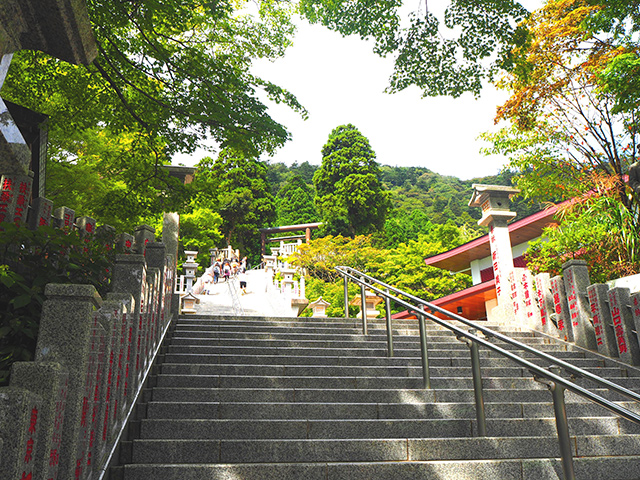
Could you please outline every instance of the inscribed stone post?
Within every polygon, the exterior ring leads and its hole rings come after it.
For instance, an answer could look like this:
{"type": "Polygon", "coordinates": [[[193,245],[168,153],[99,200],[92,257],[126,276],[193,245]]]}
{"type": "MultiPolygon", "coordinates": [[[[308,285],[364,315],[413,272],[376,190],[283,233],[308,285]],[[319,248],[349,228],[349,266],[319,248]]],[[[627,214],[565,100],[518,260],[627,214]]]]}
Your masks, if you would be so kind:
{"type": "Polygon", "coordinates": [[[118,250],[128,252],[134,252],[134,244],[135,238],[131,235],[126,233],[122,233],[116,238],[116,243],[118,250]]]}
{"type": "Polygon", "coordinates": [[[112,292],[117,293],[126,293],[132,295],[134,299],[134,307],[130,330],[131,354],[131,362],[126,381],[132,395],[137,389],[142,371],[141,358],[141,345],[145,334],[144,329],[146,293],[146,281],[147,273],[144,255],[134,254],[124,255],[120,254],[116,256],[112,282],[112,292]]]}
{"type": "Polygon", "coordinates": [[[163,219],[162,243],[166,246],[166,253],[173,256],[174,260],[178,258],[179,234],[179,215],[176,213],[165,213],[163,219]]]}
{"type": "Polygon", "coordinates": [[[525,269],[519,268],[513,268],[508,274],[506,278],[507,280],[506,284],[509,285],[510,296],[514,315],[518,325],[525,326],[527,325],[527,318],[524,306],[524,290],[521,281],[522,271],[525,269]]]}
{"type": "Polygon", "coordinates": [[[23,479],[32,478],[36,470],[35,454],[38,450],[39,420],[39,414],[41,407],[41,400],[39,396],[27,390],[10,387],[1,387],[0,392],[0,434],[3,444],[2,456],[0,458],[0,479],[23,479]]]}
{"type": "Polygon", "coordinates": [[[14,174],[6,174],[0,177],[0,223],[6,221],[18,224],[22,224],[26,222],[33,180],[30,176],[14,174]]]}
{"type": "Polygon", "coordinates": [[[111,412],[112,422],[112,428],[108,435],[110,439],[115,438],[116,434],[115,428],[123,422],[133,397],[130,391],[128,380],[132,363],[133,353],[132,343],[134,299],[131,294],[111,292],[107,296],[108,303],[115,302],[120,305],[117,312],[118,318],[115,326],[119,331],[117,334],[118,339],[117,354],[114,358],[116,362],[114,390],[113,394],[114,398],[111,412]]]}
{"type": "Polygon", "coordinates": [[[102,300],[92,285],[76,285],[48,284],[45,288],[46,301],[44,302],[35,357],[36,361],[49,362],[57,362],[66,367],[69,373],[69,380],[60,454],[59,478],[76,478],[76,468],[82,469],[85,459],[76,455],[84,436],[87,420],[87,416],[90,400],[90,386],[86,380],[92,376],[91,342],[94,331],[94,310],[99,307],[102,300]]]}
{"type": "Polygon", "coordinates": [[[630,296],[628,288],[623,288],[617,287],[609,290],[608,295],[610,312],[615,333],[619,356],[621,360],[633,365],[640,365],[640,349],[637,338],[633,331],[634,327],[630,303],[630,296]]]}
{"type": "Polygon", "coordinates": [[[35,231],[38,227],[45,226],[50,226],[52,220],[53,202],[50,200],[43,197],[37,197],[32,202],[32,203],[28,218],[28,228],[35,231]]]}
{"type": "Polygon", "coordinates": [[[158,319],[159,312],[158,305],[160,294],[160,289],[161,276],[159,268],[149,267],[148,270],[147,280],[150,287],[148,297],[148,316],[147,320],[148,324],[148,328],[146,358],[145,364],[148,366],[152,352],[154,351],[157,345],[158,319]]]}
{"type": "Polygon", "coordinates": [[[542,273],[535,276],[535,282],[537,302],[540,312],[540,322],[543,332],[555,336],[559,336],[557,327],[555,325],[551,320],[551,316],[554,312],[553,296],[550,283],[550,275],[547,273],[542,273]]]}
{"type": "Polygon", "coordinates": [[[67,207],[60,207],[55,209],[53,215],[54,222],[53,223],[56,228],[72,228],[74,224],[75,215],[75,211],[67,207]]]}
{"type": "Polygon", "coordinates": [[[554,312],[551,317],[557,327],[559,334],[559,338],[564,339],[562,340],[573,342],[574,340],[573,332],[571,326],[569,312],[565,290],[564,282],[562,276],[556,276],[550,279],[551,288],[554,307],[554,312]]]}
{"type": "Polygon", "coordinates": [[[84,216],[76,218],[75,223],[76,226],[81,235],[86,236],[92,236],[95,234],[96,226],[96,220],[87,216],[84,216]]]}
{"type": "Polygon", "coordinates": [[[594,333],[598,352],[614,358],[619,356],[616,335],[612,321],[611,314],[608,304],[608,295],[609,287],[605,284],[593,284],[587,288],[587,291],[594,328],[594,333]]]}
{"type": "Polygon", "coordinates": [[[562,265],[563,270],[563,274],[572,328],[574,335],[575,343],[582,347],[594,350],[597,349],[593,323],[591,323],[589,312],[589,305],[586,293],[587,288],[590,284],[589,273],[586,261],[582,260],[571,260],[562,265]]]}
{"type": "Polygon", "coordinates": [[[147,244],[155,241],[155,229],[148,225],[140,225],[135,229],[134,234],[135,240],[134,245],[134,249],[135,253],[141,254],[145,253],[147,244]]]}
{"type": "Polygon", "coordinates": [[[108,422],[105,418],[109,408],[109,402],[107,397],[110,387],[111,365],[111,351],[113,339],[115,319],[110,310],[110,305],[105,303],[95,314],[98,324],[96,331],[95,343],[97,350],[97,358],[93,397],[93,403],[91,415],[91,428],[88,445],[87,472],[94,471],[102,465],[106,451],[106,444],[103,440],[103,430],[108,422]]]}
{"type": "Polygon", "coordinates": [[[535,300],[536,298],[534,288],[534,280],[530,271],[526,269],[521,269],[520,274],[520,284],[521,282],[524,297],[523,301],[523,305],[527,323],[530,328],[540,328],[541,320],[540,310],[535,300]]]}
{"type": "Polygon", "coordinates": [[[634,324],[636,333],[636,337],[640,343],[640,335],[638,334],[640,326],[640,293],[635,293],[630,296],[630,303],[632,314],[634,324]]]}
{"type": "Polygon", "coordinates": [[[146,258],[148,267],[158,269],[158,286],[157,297],[154,304],[156,313],[155,318],[154,345],[158,344],[164,325],[165,314],[164,314],[165,304],[167,300],[166,295],[167,276],[166,253],[166,248],[164,244],[160,242],[154,242],[147,245],[147,251],[146,258]]]}
{"type": "Polygon", "coordinates": [[[34,452],[34,480],[45,480],[58,478],[59,454],[62,438],[62,427],[68,384],[68,370],[58,363],[50,362],[17,362],[12,365],[11,386],[27,390],[37,395],[43,400],[38,413],[38,436],[37,440],[38,448],[34,452]]]}

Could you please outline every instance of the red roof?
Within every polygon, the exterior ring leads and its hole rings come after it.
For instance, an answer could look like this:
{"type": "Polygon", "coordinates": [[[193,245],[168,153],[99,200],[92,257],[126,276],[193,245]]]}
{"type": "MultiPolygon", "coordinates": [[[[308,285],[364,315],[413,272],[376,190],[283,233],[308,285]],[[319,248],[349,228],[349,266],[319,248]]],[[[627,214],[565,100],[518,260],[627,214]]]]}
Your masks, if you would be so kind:
{"type": "MultiPolygon", "coordinates": [[[[426,265],[433,266],[455,272],[463,271],[469,268],[470,263],[474,260],[485,258],[491,255],[488,233],[467,243],[448,251],[425,259],[426,265]]],[[[546,209],[512,223],[508,227],[511,239],[512,246],[520,244],[538,237],[542,234],[543,228],[554,223],[554,216],[557,212],[558,206],[554,205],[546,209]]]]}
{"type": "MultiPolygon", "coordinates": [[[[433,304],[453,313],[458,313],[458,307],[462,308],[461,315],[470,320],[479,320],[486,319],[486,313],[485,302],[496,298],[495,283],[495,278],[486,282],[478,284],[461,291],[440,298],[431,302],[433,304]]],[[[397,319],[415,318],[415,314],[409,314],[406,310],[393,315],[392,318],[397,319]]],[[[436,312],[435,316],[446,319],[445,315],[436,312]]]]}

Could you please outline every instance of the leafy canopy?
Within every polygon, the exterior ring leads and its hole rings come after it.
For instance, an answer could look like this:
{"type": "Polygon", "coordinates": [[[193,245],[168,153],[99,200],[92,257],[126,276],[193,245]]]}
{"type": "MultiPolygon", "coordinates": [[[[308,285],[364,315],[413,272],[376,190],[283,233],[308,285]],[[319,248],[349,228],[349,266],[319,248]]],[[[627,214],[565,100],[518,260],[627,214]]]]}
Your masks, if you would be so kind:
{"type": "Polygon", "coordinates": [[[374,51],[381,56],[393,55],[395,59],[394,71],[390,79],[389,93],[399,91],[413,85],[418,86],[424,96],[450,95],[457,97],[468,91],[479,95],[484,81],[492,80],[498,70],[512,66],[511,46],[525,42],[527,32],[517,25],[528,16],[528,11],[516,0],[486,0],[480,1],[450,0],[441,18],[427,8],[423,12],[418,1],[418,9],[410,12],[404,19],[406,9],[401,1],[395,0],[374,1],[368,0],[302,0],[300,6],[302,14],[313,23],[320,23],[344,35],[356,35],[373,41],[374,51]]]}
{"type": "Polygon", "coordinates": [[[367,138],[363,136],[355,126],[348,124],[337,127],[333,130],[322,150],[323,157],[321,166],[314,175],[313,180],[316,190],[316,206],[325,224],[324,228],[327,232],[353,236],[368,233],[383,226],[390,205],[389,198],[380,181],[380,171],[375,159],[375,153],[371,147],[367,138]]]}

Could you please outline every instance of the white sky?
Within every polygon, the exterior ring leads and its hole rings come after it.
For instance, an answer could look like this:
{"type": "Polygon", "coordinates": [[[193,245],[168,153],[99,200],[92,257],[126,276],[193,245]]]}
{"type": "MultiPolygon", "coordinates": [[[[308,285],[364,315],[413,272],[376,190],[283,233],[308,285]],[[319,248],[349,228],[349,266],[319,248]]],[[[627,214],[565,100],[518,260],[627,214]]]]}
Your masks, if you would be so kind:
{"type": "MultiPolygon", "coordinates": [[[[262,61],[255,65],[255,74],[291,91],[309,111],[309,118],[305,121],[296,113],[281,105],[272,105],[269,110],[271,116],[286,127],[292,134],[292,139],[272,157],[272,161],[290,164],[296,161],[319,165],[321,161],[321,150],[333,128],[348,123],[354,124],[369,140],[380,165],[425,167],[439,174],[454,176],[464,180],[497,173],[507,160],[503,157],[486,157],[478,152],[485,143],[476,139],[480,133],[494,129],[493,120],[496,107],[507,98],[506,92],[497,92],[490,86],[485,87],[478,101],[469,93],[457,99],[447,97],[421,98],[419,90],[414,87],[393,95],[383,93],[392,72],[392,60],[380,58],[372,52],[372,45],[355,37],[344,38],[326,28],[301,22],[292,47],[287,52],[285,57],[275,62],[262,61]]],[[[209,153],[200,151],[191,156],[176,156],[172,162],[193,165],[209,153]]]]}

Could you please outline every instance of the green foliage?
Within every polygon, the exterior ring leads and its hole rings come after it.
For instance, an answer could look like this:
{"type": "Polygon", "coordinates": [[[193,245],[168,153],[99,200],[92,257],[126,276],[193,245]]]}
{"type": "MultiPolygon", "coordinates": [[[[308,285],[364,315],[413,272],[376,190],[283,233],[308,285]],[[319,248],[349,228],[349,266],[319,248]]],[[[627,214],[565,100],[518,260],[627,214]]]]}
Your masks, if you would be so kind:
{"type": "Polygon", "coordinates": [[[253,153],[271,151],[287,139],[287,131],[266,114],[267,107],[257,98],[257,89],[276,102],[283,102],[304,114],[304,110],[289,92],[251,74],[252,61],[256,58],[274,59],[282,56],[295,30],[290,20],[292,8],[289,2],[265,1],[251,11],[240,4],[224,0],[220,2],[142,0],[134,3],[124,0],[89,0],[87,4],[98,47],[98,57],[88,66],[75,66],[35,52],[18,52],[8,77],[3,97],[50,116],[54,130],[79,131],[84,128],[108,125],[114,133],[127,131],[161,140],[157,150],[165,152],[193,151],[202,139],[209,135],[224,147],[231,146],[253,153]]]}
{"type": "Polygon", "coordinates": [[[144,218],[166,211],[181,211],[188,202],[188,191],[162,169],[175,152],[193,152],[205,139],[212,138],[223,147],[232,147],[251,156],[273,151],[288,140],[288,131],[268,115],[266,101],[286,104],[306,117],[306,113],[291,93],[251,73],[253,60],[280,58],[290,44],[295,28],[291,22],[293,4],[276,0],[261,1],[258,6],[224,0],[218,2],[138,0],[89,0],[87,4],[99,55],[90,65],[73,65],[34,51],[16,51],[2,91],[3,98],[49,116],[48,123],[51,159],[48,169],[48,198],[124,230],[129,230],[144,218]]]}
{"type": "Polygon", "coordinates": [[[314,200],[315,193],[312,185],[305,183],[304,178],[295,172],[284,182],[276,197],[277,215],[276,226],[292,225],[318,222],[320,218],[315,209],[314,200]]]}
{"type": "Polygon", "coordinates": [[[195,261],[200,264],[198,268],[201,271],[209,266],[210,262],[210,258],[209,249],[223,246],[223,236],[220,230],[222,222],[222,217],[209,206],[205,204],[193,204],[189,213],[183,213],[180,217],[180,242],[183,250],[199,251],[195,261]]]}
{"type": "Polygon", "coordinates": [[[7,383],[10,366],[13,362],[31,360],[34,353],[44,297],[44,289],[47,283],[92,284],[102,296],[107,293],[116,252],[108,246],[114,239],[82,237],[78,232],[44,227],[32,231],[24,227],[5,222],[0,225],[2,232],[0,236],[0,325],[0,384],[7,383]]]}
{"type": "MultiPolygon", "coordinates": [[[[428,233],[418,235],[417,239],[399,245],[395,248],[382,248],[375,244],[371,236],[357,236],[353,239],[342,237],[323,237],[300,246],[298,252],[289,257],[291,264],[307,272],[307,298],[312,301],[321,296],[332,305],[327,312],[332,316],[341,316],[344,312],[344,298],[342,277],[335,271],[335,266],[349,266],[369,274],[420,298],[431,300],[468,287],[471,283],[470,276],[461,274],[453,275],[440,269],[425,266],[424,259],[455,247],[469,240],[462,231],[453,224],[432,226],[428,233]]],[[[360,293],[359,288],[350,284],[350,297],[360,293]]]]}
{"type": "Polygon", "coordinates": [[[561,209],[558,214],[559,225],[545,229],[544,235],[549,240],[532,242],[527,254],[528,267],[535,273],[548,272],[561,275],[563,263],[571,259],[582,259],[588,263],[592,283],[601,283],[624,276],[640,273],[640,237],[637,214],[628,210],[617,198],[616,178],[602,176],[597,183],[597,189],[575,199],[561,209]]]}
{"type": "Polygon", "coordinates": [[[253,158],[245,156],[242,152],[225,148],[214,162],[211,158],[204,158],[198,165],[194,182],[196,193],[195,204],[207,205],[216,210],[222,218],[220,229],[224,237],[224,241],[247,255],[252,263],[259,263],[260,247],[260,238],[259,229],[270,225],[276,219],[276,210],[275,201],[267,182],[267,168],[265,164],[253,158]]]}
{"type": "Polygon", "coordinates": [[[405,22],[401,20],[399,10],[404,3],[394,0],[375,2],[365,0],[349,1],[303,0],[300,7],[303,15],[314,23],[321,23],[331,29],[346,35],[354,34],[373,41],[374,51],[382,56],[393,55],[395,59],[395,67],[388,91],[395,92],[413,85],[420,87],[424,96],[449,95],[456,97],[467,91],[479,95],[483,82],[491,79],[500,68],[511,66],[510,47],[526,40],[526,32],[517,26],[529,13],[517,0],[494,0],[479,2],[471,2],[467,0],[450,0],[442,19],[437,18],[428,8],[426,12],[412,10],[405,22]]]}
{"type": "Polygon", "coordinates": [[[47,169],[47,196],[57,205],[63,205],[124,231],[131,231],[143,222],[146,217],[159,215],[164,211],[181,211],[190,196],[190,190],[177,179],[170,176],[163,168],[151,145],[145,142],[148,138],[140,138],[124,132],[116,135],[107,128],[94,128],[71,133],[69,137],[54,136],[50,141],[47,169]]]}
{"type": "Polygon", "coordinates": [[[321,167],[315,173],[313,179],[317,194],[316,205],[325,225],[323,227],[326,233],[354,236],[371,232],[382,227],[390,205],[388,193],[384,191],[380,180],[380,171],[375,159],[375,154],[368,141],[355,126],[349,124],[335,128],[331,133],[327,142],[322,149],[323,158],[321,167]]]}
{"type": "Polygon", "coordinates": [[[336,280],[340,277],[335,270],[335,266],[350,266],[359,270],[365,271],[370,263],[375,261],[384,253],[373,245],[372,236],[357,236],[353,238],[329,235],[313,240],[309,243],[300,245],[297,251],[289,257],[289,261],[293,266],[303,269],[312,277],[331,282],[336,280]]]}

